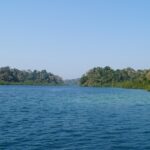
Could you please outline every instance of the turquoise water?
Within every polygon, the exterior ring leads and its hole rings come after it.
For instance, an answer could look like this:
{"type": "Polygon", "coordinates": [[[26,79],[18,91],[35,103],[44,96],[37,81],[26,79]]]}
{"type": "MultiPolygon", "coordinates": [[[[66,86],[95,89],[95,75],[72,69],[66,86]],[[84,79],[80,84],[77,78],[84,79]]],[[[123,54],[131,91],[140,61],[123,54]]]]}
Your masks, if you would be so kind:
{"type": "Polygon", "coordinates": [[[0,150],[47,150],[51,149],[62,150],[132,150],[150,150],[150,92],[142,90],[137,90],[105,88],[94,88],[72,87],[50,87],[46,86],[42,87],[38,86],[0,86],[0,150]]]}

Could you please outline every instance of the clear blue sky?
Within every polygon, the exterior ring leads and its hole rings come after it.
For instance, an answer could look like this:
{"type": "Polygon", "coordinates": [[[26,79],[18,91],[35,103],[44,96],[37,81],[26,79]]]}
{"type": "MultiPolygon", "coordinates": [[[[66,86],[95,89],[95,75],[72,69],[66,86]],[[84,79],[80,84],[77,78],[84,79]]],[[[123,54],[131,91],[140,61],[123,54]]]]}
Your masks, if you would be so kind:
{"type": "Polygon", "coordinates": [[[115,69],[118,68],[124,68],[129,66],[135,68],[150,68],[150,0],[23,0],[4,0],[0,2],[0,66],[9,66],[21,69],[39,69],[37,70],[45,69],[64,78],[75,78],[79,77],[88,70],[96,66],[104,66],[108,65],[115,69]]]}

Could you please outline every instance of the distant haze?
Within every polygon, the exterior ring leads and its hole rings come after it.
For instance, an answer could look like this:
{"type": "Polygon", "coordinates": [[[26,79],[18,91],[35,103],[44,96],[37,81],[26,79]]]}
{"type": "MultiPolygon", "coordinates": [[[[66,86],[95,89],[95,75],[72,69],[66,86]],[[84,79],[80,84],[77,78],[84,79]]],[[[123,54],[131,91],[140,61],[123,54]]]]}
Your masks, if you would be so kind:
{"type": "Polygon", "coordinates": [[[68,0],[60,0],[54,1],[42,0],[27,0],[23,1],[15,0],[0,1],[0,67],[7,66],[24,70],[29,69],[33,70],[34,69],[40,70],[45,69],[48,71],[61,76],[65,79],[77,78],[90,69],[99,66],[103,67],[106,66],[110,66],[115,69],[120,68],[132,67],[136,69],[141,68],[141,69],[150,68],[150,8],[150,1],[146,0],[127,0],[123,1],[117,0],[81,0],[76,0],[72,1],[68,0]]]}

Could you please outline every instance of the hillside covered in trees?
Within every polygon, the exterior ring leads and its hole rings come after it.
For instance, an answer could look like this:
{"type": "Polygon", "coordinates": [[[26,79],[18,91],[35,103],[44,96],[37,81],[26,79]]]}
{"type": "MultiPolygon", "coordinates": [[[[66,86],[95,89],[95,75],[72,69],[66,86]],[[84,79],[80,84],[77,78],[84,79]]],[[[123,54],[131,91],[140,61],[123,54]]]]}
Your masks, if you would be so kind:
{"type": "Polygon", "coordinates": [[[104,87],[106,86],[111,87],[115,87],[132,88],[137,88],[150,90],[150,69],[144,70],[135,70],[131,68],[121,69],[114,70],[111,68],[107,66],[103,68],[101,67],[97,67],[90,70],[85,74],[81,77],[80,81],[80,85],[85,86],[93,86],[104,87]]]}
{"type": "Polygon", "coordinates": [[[0,68],[0,82],[1,86],[3,84],[23,84],[27,85],[25,84],[34,85],[56,85],[63,84],[63,82],[62,78],[51,73],[49,73],[45,70],[39,71],[36,70],[32,71],[31,70],[23,71],[16,69],[12,69],[9,67],[4,67],[0,68]]]}

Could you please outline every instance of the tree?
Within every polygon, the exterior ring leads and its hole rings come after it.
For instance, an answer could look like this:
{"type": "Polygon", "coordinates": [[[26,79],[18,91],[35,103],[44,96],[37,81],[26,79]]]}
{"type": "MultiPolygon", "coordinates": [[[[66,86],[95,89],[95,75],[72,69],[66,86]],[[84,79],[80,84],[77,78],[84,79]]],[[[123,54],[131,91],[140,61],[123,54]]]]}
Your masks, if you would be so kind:
{"type": "Polygon", "coordinates": [[[36,70],[32,71],[31,70],[23,71],[16,69],[12,69],[9,67],[4,67],[0,68],[0,83],[7,83],[7,84],[11,83],[15,83],[26,84],[26,83],[31,84],[63,84],[63,80],[62,78],[51,73],[49,73],[45,70],[39,71],[36,70]]]}

